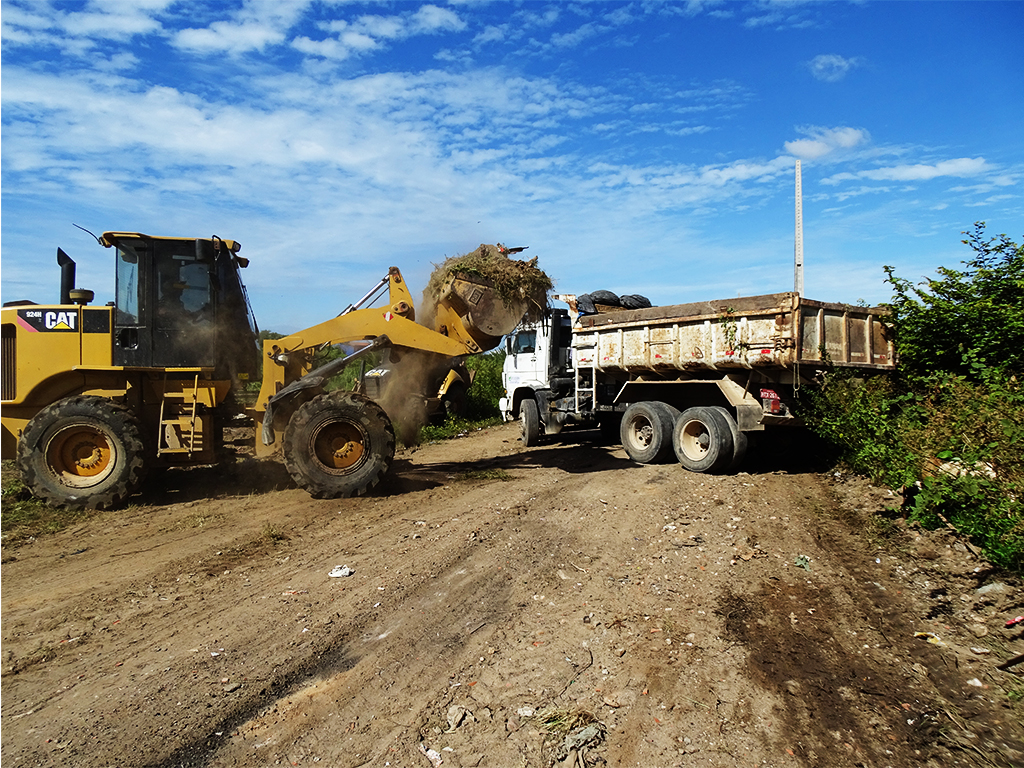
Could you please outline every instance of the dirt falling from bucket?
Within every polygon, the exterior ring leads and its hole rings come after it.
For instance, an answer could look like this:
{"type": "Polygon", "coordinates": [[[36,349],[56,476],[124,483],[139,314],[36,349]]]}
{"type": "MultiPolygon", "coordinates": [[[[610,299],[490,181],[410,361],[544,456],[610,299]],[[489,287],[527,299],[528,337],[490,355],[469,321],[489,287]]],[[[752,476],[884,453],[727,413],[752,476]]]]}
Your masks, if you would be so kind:
{"type": "MultiPolygon", "coordinates": [[[[416,322],[431,328],[435,327],[436,308],[449,278],[456,274],[464,279],[479,280],[491,286],[506,307],[524,306],[525,318],[538,319],[546,306],[547,291],[552,287],[552,280],[536,266],[537,258],[524,261],[508,258],[511,251],[500,244],[494,245],[481,244],[477,249],[467,254],[449,258],[435,268],[424,291],[416,322]]],[[[406,349],[390,351],[390,372],[385,392],[380,403],[394,423],[399,440],[407,447],[418,443],[419,430],[433,418],[445,418],[445,404],[439,397],[439,387],[458,360],[406,349]]],[[[464,383],[468,386],[468,374],[464,373],[464,383]]]]}

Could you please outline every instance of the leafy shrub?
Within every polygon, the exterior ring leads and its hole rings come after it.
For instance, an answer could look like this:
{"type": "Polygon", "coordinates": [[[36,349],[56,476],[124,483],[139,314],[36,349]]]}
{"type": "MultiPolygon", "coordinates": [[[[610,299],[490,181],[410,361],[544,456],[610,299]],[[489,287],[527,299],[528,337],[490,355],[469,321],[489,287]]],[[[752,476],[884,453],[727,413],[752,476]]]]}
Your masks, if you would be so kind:
{"type": "Polygon", "coordinates": [[[900,362],[897,375],[862,380],[838,371],[829,372],[807,400],[805,416],[812,428],[838,446],[850,467],[890,486],[907,489],[909,517],[930,528],[950,524],[974,540],[996,565],[1024,572],[1024,388],[1019,378],[1024,368],[1024,250],[1005,236],[985,240],[983,224],[978,224],[964,242],[976,252],[963,271],[940,268],[938,277],[916,287],[885,269],[895,293],[890,321],[900,362]]]}
{"type": "Polygon", "coordinates": [[[484,419],[498,416],[498,402],[504,393],[502,381],[502,370],[505,357],[505,352],[492,352],[487,354],[474,356],[467,359],[466,364],[471,371],[476,372],[471,386],[468,391],[467,417],[473,419],[484,419]]]}
{"type": "Polygon", "coordinates": [[[976,379],[984,375],[1021,373],[1024,369],[1024,246],[1013,243],[1005,234],[985,240],[984,223],[977,223],[964,242],[976,252],[961,271],[940,266],[937,277],[916,285],[894,275],[893,267],[885,267],[888,282],[893,286],[895,296],[890,305],[901,367],[909,375],[926,375],[938,372],[958,373],[976,379]]]}

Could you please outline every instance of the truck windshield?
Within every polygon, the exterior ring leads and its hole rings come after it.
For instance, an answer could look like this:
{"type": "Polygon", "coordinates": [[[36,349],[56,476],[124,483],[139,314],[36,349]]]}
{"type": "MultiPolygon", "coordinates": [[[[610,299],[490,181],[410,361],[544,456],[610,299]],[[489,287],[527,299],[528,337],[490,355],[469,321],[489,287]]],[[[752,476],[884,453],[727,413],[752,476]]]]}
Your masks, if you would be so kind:
{"type": "Polygon", "coordinates": [[[516,335],[513,351],[515,354],[535,352],[536,346],[536,331],[524,331],[516,335]]]}

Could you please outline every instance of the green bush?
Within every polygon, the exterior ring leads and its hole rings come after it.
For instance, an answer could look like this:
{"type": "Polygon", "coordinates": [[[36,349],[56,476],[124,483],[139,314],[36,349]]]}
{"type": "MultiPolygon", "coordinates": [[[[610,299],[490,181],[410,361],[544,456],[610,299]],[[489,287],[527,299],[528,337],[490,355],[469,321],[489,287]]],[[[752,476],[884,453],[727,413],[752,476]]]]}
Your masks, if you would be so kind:
{"type": "Polygon", "coordinates": [[[1020,378],[1024,365],[1024,250],[1004,235],[986,240],[982,223],[963,241],[976,252],[963,271],[940,268],[938,277],[916,287],[885,269],[895,293],[889,321],[900,361],[896,375],[864,381],[839,371],[829,372],[806,400],[806,417],[813,429],[836,445],[850,467],[892,487],[907,489],[909,517],[930,528],[949,524],[971,538],[995,564],[1020,572],[1024,569],[1024,391],[1020,378]]]}
{"type": "Polygon", "coordinates": [[[1024,369],[1024,246],[1013,243],[1005,234],[985,240],[984,223],[979,223],[963,242],[974,250],[975,256],[964,264],[966,269],[958,270],[941,267],[937,270],[939,277],[914,285],[909,281],[895,276],[892,267],[884,267],[888,281],[895,290],[890,306],[902,371],[914,377],[940,372],[961,374],[976,380],[987,375],[1021,373],[1024,369]]]}
{"type": "Polygon", "coordinates": [[[468,391],[467,417],[471,419],[485,419],[499,416],[498,403],[504,392],[502,381],[502,370],[505,357],[505,353],[501,351],[474,356],[467,359],[466,364],[471,371],[476,372],[471,386],[468,391]]]}
{"type": "Polygon", "coordinates": [[[471,357],[466,360],[466,366],[475,374],[472,383],[467,393],[467,405],[464,418],[450,417],[442,424],[424,426],[420,431],[419,437],[421,442],[426,442],[452,438],[473,430],[502,423],[497,402],[504,393],[501,375],[505,356],[504,352],[494,352],[471,357]]]}

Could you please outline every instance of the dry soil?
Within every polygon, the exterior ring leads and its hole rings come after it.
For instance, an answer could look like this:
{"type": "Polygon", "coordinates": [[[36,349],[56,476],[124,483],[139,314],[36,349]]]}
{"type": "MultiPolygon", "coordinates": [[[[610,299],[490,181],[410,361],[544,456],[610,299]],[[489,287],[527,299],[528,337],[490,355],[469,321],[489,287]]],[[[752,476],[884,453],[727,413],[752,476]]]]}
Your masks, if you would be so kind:
{"type": "Polygon", "coordinates": [[[4,551],[2,570],[2,760],[11,766],[553,766],[1007,766],[1024,764],[1024,731],[1021,720],[1023,625],[1005,625],[1024,610],[1022,585],[993,569],[949,535],[870,523],[874,512],[900,503],[893,493],[858,480],[810,471],[797,455],[771,453],[732,476],[691,475],[676,465],[638,466],[588,432],[524,450],[513,424],[399,454],[393,472],[372,497],[318,502],[291,486],[277,463],[244,460],[229,468],[166,472],[126,509],[99,514],[71,530],[4,551]],[[351,576],[330,576],[336,566],[349,566],[351,576]]]}

